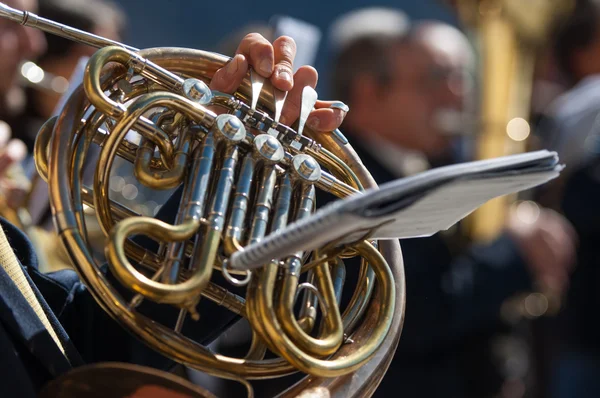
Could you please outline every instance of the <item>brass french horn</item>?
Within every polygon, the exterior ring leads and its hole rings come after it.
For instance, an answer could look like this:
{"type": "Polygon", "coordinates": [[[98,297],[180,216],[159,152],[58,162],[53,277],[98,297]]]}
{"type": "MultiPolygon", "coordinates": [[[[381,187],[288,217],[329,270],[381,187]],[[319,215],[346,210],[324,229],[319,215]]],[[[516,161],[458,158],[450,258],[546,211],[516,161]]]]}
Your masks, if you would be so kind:
{"type": "Polygon", "coordinates": [[[35,147],[36,166],[41,176],[48,181],[53,215],[58,232],[80,276],[100,306],[130,332],[161,354],[189,367],[223,378],[238,380],[248,386],[247,380],[274,378],[300,371],[309,375],[282,395],[295,396],[301,391],[326,392],[326,396],[370,396],[380,382],[392,358],[401,333],[405,299],[403,264],[398,241],[362,241],[340,248],[322,247],[315,251],[275,260],[252,273],[229,270],[228,258],[245,245],[315,211],[317,188],[342,198],[377,185],[339,130],[319,135],[302,125],[317,96],[310,88],[305,89],[303,111],[296,129],[277,122],[284,97],[252,73],[234,96],[210,91],[207,85],[215,72],[229,60],[225,56],[198,50],[175,48],[136,49],[0,4],[0,16],[99,48],[87,65],[83,85],[74,91],[58,117],[50,119],[40,130],[35,147]],[[195,309],[200,299],[212,301],[247,319],[253,330],[253,341],[246,358],[233,358],[214,353],[181,333],[183,322],[210,322],[209,316],[199,320],[195,309]],[[133,163],[138,182],[157,190],[184,187],[175,225],[141,216],[109,198],[111,167],[117,155],[133,163]],[[135,296],[129,301],[123,298],[95,263],[87,241],[83,204],[92,207],[107,238],[106,255],[111,273],[135,296]],[[180,317],[170,329],[135,310],[144,299],[177,307],[180,317]],[[338,304],[344,284],[344,258],[362,257],[359,280],[348,306],[342,311],[338,304]],[[82,186],[81,171],[92,143],[101,146],[93,187],[82,186]],[[219,271],[232,286],[246,286],[245,300],[211,280],[219,271]],[[161,243],[158,252],[149,251],[128,238],[143,234],[161,243]],[[132,129],[142,136],[138,145],[124,138],[132,129]],[[302,311],[296,316],[294,306],[301,296],[302,311]],[[267,349],[276,355],[274,359],[264,359],[267,349]]]}

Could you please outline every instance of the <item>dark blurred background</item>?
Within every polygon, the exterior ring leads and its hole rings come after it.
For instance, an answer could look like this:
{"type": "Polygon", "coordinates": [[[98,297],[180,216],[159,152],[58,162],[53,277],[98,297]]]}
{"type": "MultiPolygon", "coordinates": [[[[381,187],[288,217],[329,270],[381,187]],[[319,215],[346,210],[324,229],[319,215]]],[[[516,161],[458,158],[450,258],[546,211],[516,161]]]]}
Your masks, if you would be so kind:
{"type": "MultiPolygon", "coordinates": [[[[305,21],[318,26],[324,34],[334,19],[351,10],[367,6],[393,7],[403,10],[412,19],[434,19],[453,24],[457,23],[456,17],[443,5],[433,0],[421,0],[417,1],[407,0],[393,1],[387,0],[375,2],[364,0],[332,1],[313,0],[297,2],[289,2],[268,0],[251,2],[235,0],[227,2],[228,13],[224,10],[221,2],[209,2],[190,0],[145,0],[142,7],[140,0],[116,0],[122,6],[130,20],[127,30],[127,43],[140,48],[163,46],[180,46],[215,51],[218,43],[222,38],[241,26],[256,23],[268,23],[273,15],[285,15],[305,21]]],[[[327,68],[326,45],[327,37],[323,37],[314,67],[319,71],[320,81],[318,90],[321,95],[326,95],[327,68]]]]}

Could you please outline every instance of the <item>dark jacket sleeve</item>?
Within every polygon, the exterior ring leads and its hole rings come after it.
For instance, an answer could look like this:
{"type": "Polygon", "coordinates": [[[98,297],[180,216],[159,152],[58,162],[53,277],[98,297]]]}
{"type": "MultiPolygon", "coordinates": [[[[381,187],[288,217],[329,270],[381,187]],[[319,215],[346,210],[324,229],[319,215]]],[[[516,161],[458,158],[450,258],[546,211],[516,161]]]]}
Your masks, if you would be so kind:
{"type": "MultiPolygon", "coordinates": [[[[47,274],[41,274],[35,269],[29,269],[30,274],[85,362],[120,361],[148,366],[168,370],[174,363],[148,347],[123,328],[120,324],[101,309],[89,291],[81,282],[74,270],[63,270],[47,274]]],[[[202,319],[196,322],[188,318],[184,325],[183,334],[202,344],[208,344],[225,329],[238,319],[234,314],[206,300],[201,300],[198,308],[202,319]],[[206,322],[207,314],[211,314],[210,322],[206,322]]],[[[168,327],[174,327],[179,311],[172,307],[144,301],[142,305],[138,308],[139,312],[168,327]]],[[[130,298],[132,294],[119,286],[118,282],[108,275],[109,279],[124,297],[130,298]]]]}
{"type": "Polygon", "coordinates": [[[462,340],[476,334],[494,330],[499,324],[501,306],[505,300],[514,294],[531,288],[531,280],[526,267],[514,241],[507,234],[488,244],[472,246],[465,252],[457,256],[450,255],[447,247],[439,235],[428,238],[412,239],[401,241],[406,270],[407,304],[405,325],[400,347],[403,352],[419,354],[438,352],[445,347],[454,346],[462,340]]]}

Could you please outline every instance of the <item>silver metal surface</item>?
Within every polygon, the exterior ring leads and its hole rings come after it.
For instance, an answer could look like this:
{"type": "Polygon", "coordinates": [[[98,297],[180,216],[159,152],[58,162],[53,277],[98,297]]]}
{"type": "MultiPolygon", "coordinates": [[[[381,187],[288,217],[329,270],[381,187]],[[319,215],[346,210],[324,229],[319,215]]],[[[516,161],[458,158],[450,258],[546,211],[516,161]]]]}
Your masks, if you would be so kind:
{"type": "Polygon", "coordinates": [[[327,316],[327,309],[325,305],[324,306],[324,301],[323,297],[317,287],[310,283],[305,282],[298,285],[295,299],[297,300],[298,297],[300,293],[304,290],[308,290],[312,293],[314,294],[317,299],[319,305],[320,305],[323,316],[327,316]]]}
{"type": "MultiPolygon", "coordinates": [[[[277,124],[279,123],[287,95],[288,92],[286,92],[273,88],[273,92],[275,111],[273,120],[277,124]]],[[[272,128],[268,129],[268,133],[276,137],[278,134],[276,130],[272,128]]]]}
{"type": "Polygon", "coordinates": [[[302,95],[302,101],[299,122],[297,134],[302,135],[303,130],[307,119],[314,108],[318,98],[317,92],[310,86],[306,86],[303,90],[302,95]]]}
{"type": "Polygon", "coordinates": [[[274,137],[268,134],[262,134],[255,137],[254,141],[254,145],[258,153],[265,159],[271,162],[280,162],[283,158],[285,154],[283,147],[279,141],[274,137]]]}
{"type": "Polygon", "coordinates": [[[273,92],[275,103],[275,109],[274,120],[276,123],[280,123],[279,122],[288,92],[286,91],[282,91],[275,88],[273,88],[273,92]]]}
{"type": "Polygon", "coordinates": [[[239,287],[246,286],[250,282],[252,274],[251,270],[245,270],[245,277],[242,279],[238,279],[231,275],[228,269],[229,261],[225,260],[222,267],[222,273],[225,279],[230,283],[235,286],[239,287]]]}
{"type": "Polygon", "coordinates": [[[264,83],[265,78],[261,76],[252,69],[250,69],[250,77],[252,89],[252,93],[251,108],[252,110],[256,110],[256,108],[264,83]]]}
{"type": "Polygon", "coordinates": [[[340,144],[345,145],[349,143],[349,142],[343,133],[338,129],[337,129],[332,132],[332,135],[340,144]]]}
{"type": "Polygon", "coordinates": [[[201,80],[192,78],[186,79],[183,83],[183,90],[187,98],[193,101],[201,104],[206,105],[210,103],[212,99],[212,93],[208,85],[201,80]]]}
{"type": "Polygon", "coordinates": [[[10,7],[3,3],[0,3],[0,17],[6,18],[25,26],[34,27],[43,31],[49,33],[74,41],[95,47],[100,48],[113,45],[122,47],[135,52],[139,51],[137,48],[129,46],[119,42],[111,40],[52,21],[38,16],[32,13],[15,9],[10,7]]]}
{"type": "Polygon", "coordinates": [[[294,169],[299,176],[305,180],[309,182],[315,182],[319,180],[321,176],[321,169],[318,163],[314,158],[309,155],[304,154],[300,154],[295,156],[292,160],[292,164],[294,169]]]}
{"type": "Polygon", "coordinates": [[[242,123],[236,116],[228,114],[222,114],[217,117],[216,122],[217,129],[221,134],[224,137],[233,142],[240,142],[245,138],[246,134],[246,130],[242,123]]]}

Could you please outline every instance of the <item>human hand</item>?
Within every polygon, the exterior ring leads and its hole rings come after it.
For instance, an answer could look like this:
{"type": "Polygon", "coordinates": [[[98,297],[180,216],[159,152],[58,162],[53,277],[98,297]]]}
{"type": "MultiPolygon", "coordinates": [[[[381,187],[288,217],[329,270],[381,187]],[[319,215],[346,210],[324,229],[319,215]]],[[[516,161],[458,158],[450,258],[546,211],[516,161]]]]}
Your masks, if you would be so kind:
{"type": "MultiPolygon", "coordinates": [[[[210,89],[232,94],[236,91],[251,67],[261,76],[270,80],[274,87],[288,93],[281,115],[280,122],[287,125],[293,124],[300,114],[302,90],[305,86],[316,87],[318,79],[317,71],[309,66],[302,66],[293,75],[293,64],[296,52],[296,44],[292,38],[285,36],[280,37],[271,43],[261,35],[257,33],[251,33],[244,37],[237,49],[236,54],[226,65],[215,73],[210,85],[210,89]]],[[[333,101],[317,101],[315,109],[310,115],[306,122],[307,126],[316,131],[332,131],[340,126],[345,116],[347,111],[338,107],[332,109],[333,101]]]]}
{"type": "Polygon", "coordinates": [[[533,276],[544,288],[560,295],[568,288],[569,276],[575,263],[576,253],[576,235],[575,231],[568,221],[558,213],[548,209],[540,208],[538,214],[531,217],[520,216],[518,210],[513,210],[509,215],[507,230],[514,237],[522,252],[533,276]]]}

